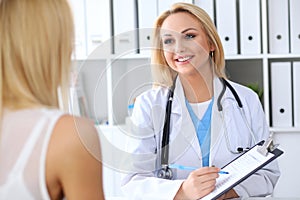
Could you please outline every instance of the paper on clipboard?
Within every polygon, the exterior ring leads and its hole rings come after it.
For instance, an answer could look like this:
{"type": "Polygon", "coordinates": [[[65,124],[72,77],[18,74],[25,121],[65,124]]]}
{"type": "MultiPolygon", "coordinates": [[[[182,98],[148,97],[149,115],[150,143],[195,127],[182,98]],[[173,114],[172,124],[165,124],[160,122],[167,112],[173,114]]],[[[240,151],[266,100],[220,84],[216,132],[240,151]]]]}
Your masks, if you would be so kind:
{"type": "Polygon", "coordinates": [[[230,174],[220,174],[219,178],[216,179],[216,186],[215,190],[206,196],[200,199],[203,200],[212,200],[216,199],[229,190],[247,178],[261,168],[282,154],[283,152],[275,148],[276,153],[271,152],[265,156],[261,154],[258,150],[259,146],[257,144],[247,152],[231,162],[222,169],[222,171],[226,171],[230,174]]]}

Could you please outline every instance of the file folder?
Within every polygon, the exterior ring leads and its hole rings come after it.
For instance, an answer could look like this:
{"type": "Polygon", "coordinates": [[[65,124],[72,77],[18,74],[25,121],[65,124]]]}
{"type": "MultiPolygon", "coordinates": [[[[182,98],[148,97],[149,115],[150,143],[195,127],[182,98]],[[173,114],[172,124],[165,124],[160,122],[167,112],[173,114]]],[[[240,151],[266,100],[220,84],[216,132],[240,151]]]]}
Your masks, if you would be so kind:
{"type": "MultiPolygon", "coordinates": [[[[158,15],[159,15],[167,10],[169,10],[170,9],[172,4],[179,2],[193,3],[193,0],[180,0],[182,1],[174,0],[157,0],[158,6],[158,15]]],[[[151,0],[149,1],[153,1],[155,0],[151,0]]]]}
{"type": "Polygon", "coordinates": [[[293,92],[294,114],[294,126],[299,128],[300,126],[300,63],[299,61],[297,62],[293,62],[293,92]]]}
{"type": "Polygon", "coordinates": [[[289,27],[288,6],[288,0],[268,0],[268,15],[269,37],[269,49],[270,53],[289,53],[289,27]]]}
{"type": "Polygon", "coordinates": [[[241,54],[247,55],[250,54],[260,54],[261,52],[261,25],[260,20],[261,22],[260,7],[260,0],[240,0],[239,2],[240,14],[240,40],[241,54]]]}
{"type": "Polygon", "coordinates": [[[153,1],[138,0],[138,6],[139,36],[139,46],[140,54],[144,54],[149,55],[151,54],[152,38],[153,29],[155,20],[156,20],[158,12],[157,9],[157,1],[153,1]]]}
{"type": "Polygon", "coordinates": [[[210,0],[194,0],[194,4],[206,11],[212,20],[213,22],[214,20],[214,1],[210,0]]]}
{"type": "Polygon", "coordinates": [[[272,106],[272,123],[273,127],[292,127],[292,95],[291,64],[290,62],[271,62],[271,98],[272,98],[271,102],[272,106]]]}
{"type": "Polygon", "coordinates": [[[224,47],[225,55],[236,55],[238,51],[237,50],[237,17],[236,0],[216,0],[216,23],[217,29],[224,47]]]}
{"type": "Polygon", "coordinates": [[[300,1],[298,0],[290,0],[290,28],[291,46],[291,53],[300,53],[300,22],[299,24],[300,14],[299,10],[300,8],[300,1]]]}
{"type": "Polygon", "coordinates": [[[86,12],[86,17],[87,17],[86,21],[87,35],[87,54],[89,55],[95,51],[97,47],[101,47],[96,51],[100,51],[102,52],[97,54],[99,55],[104,54],[108,54],[112,53],[111,50],[110,46],[111,42],[108,40],[112,39],[110,38],[111,34],[111,20],[110,5],[109,1],[90,0],[86,1],[86,10],[89,12],[86,12]],[[104,47],[105,44],[105,49],[104,47]]]}
{"type": "Polygon", "coordinates": [[[75,59],[79,59],[86,58],[87,55],[86,38],[85,20],[86,18],[85,1],[83,0],[71,0],[70,3],[70,5],[73,11],[75,27],[75,49],[74,53],[75,59]]]}
{"type": "Polygon", "coordinates": [[[165,13],[165,11],[170,9],[172,4],[173,4],[177,1],[173,0],[157,0],[158,6],[158,15],[162,14],[164,11],[165,13]]]}
{"type": "Polygon", "coordinates": [[[137,17],[135,0],[127,0],[125,1],[113,0],[113,17],[114,45],[114,53],[120,55],[124,55],[137,53],[138,46],[137,45],[137,17]]]}

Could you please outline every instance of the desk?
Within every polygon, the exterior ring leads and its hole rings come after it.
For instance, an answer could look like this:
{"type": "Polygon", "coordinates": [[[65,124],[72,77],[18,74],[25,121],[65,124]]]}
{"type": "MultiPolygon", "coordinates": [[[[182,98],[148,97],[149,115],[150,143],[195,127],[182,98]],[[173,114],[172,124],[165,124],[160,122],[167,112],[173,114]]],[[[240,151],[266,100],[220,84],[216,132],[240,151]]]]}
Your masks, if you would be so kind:
{"type": "MultiPolygon", "coordinates": [[[[256,198],[258,197],[253,197],[249,198],[246,198],[242,200],[300,200],[300,196],[299,198],[281,198],[267,197],[263,198],[263,197],[256,198]]],[[[124,197],[106,197],[106,200],[130,200],[124,197]]],[[[235,198],[233,199],[231,200],[241,200],[243,199],[241,198],[235,198]]]]}
{"type": "Polygon", "coordinates": [[[269,197],[261,198],[263,197],[257,198],[259,197],[254,198],[256,197],[250,197],[252,198],[247,198],[244,200],[300,200],[300,196],[299,198],[281,198],[269,197]]]}

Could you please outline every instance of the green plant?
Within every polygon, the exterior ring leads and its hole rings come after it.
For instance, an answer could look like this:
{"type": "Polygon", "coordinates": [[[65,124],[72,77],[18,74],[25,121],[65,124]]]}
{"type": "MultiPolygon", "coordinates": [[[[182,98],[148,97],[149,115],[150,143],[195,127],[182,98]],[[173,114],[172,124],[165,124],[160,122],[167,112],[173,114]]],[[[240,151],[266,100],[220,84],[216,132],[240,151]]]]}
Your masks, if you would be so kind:
{"type": "Polygon", "coordinates": [[[246,87],[248,87],[254,91],[255,92],[256,92],[260,100],[262,100],[263,94],[263,90],[259,85],[258,83],[250,83],[246,85],[248,86],[246,87]]]}

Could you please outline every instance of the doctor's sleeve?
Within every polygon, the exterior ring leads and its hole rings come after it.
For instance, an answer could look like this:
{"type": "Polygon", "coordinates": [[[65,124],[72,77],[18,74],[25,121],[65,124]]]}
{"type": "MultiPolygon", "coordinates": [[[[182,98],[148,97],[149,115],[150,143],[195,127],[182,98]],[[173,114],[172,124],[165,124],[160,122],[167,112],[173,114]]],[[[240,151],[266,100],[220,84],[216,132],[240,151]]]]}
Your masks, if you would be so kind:
{"type": "MultiPolygon", "coordinates": [[[[272,194],[280,175],[280,172],[277,160],[274,160],[263,168],[258,171],[240,184],[234,188],[238,195],[242,197],[263,197],[272,194]]],[[[265,115],[260,102],[255,95],[256,99],[252,99],[251,103],[255,102],[254,105],[247,105],[251,120],[251,127],[256,137],[257,141],[266,140],[269,135],[269,127],[266,121],[265,115]]]]}
{"type": "Polygon", "coordinates": [[[152,104],[148,102],[144,99],[138,98],[136,100],[132,117],[132,122],[131,133],[133,138],[131,138],[127,149],[130,155],[126,160],[127,165],[130,164],[130,168],[122,177],[121,187],[124,194],[130,199],[173,199],[184,180],[169,180],[161,179],[156,177],[157,165],[157,148],[158,143],[152,121],[153,121],[151,114],[153,108],[152,104]]]}

